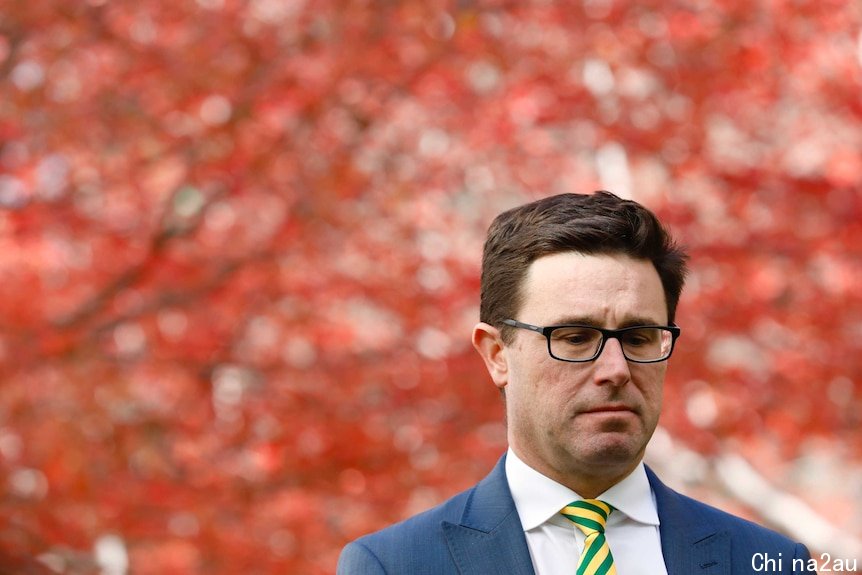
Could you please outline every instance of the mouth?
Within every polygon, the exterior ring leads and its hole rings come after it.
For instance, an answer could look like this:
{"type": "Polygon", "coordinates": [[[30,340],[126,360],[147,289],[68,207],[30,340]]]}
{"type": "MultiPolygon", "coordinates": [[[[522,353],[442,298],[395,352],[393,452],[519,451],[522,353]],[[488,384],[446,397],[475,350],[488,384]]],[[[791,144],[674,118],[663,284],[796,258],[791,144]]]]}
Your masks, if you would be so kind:
{"type": "Polygon", "coordinates": [[[628,413],[636,413],[634,409],[624,405],[601,405],[583,411],[584,414],[610,414],[617,413],[621,414],[628,413]]]}

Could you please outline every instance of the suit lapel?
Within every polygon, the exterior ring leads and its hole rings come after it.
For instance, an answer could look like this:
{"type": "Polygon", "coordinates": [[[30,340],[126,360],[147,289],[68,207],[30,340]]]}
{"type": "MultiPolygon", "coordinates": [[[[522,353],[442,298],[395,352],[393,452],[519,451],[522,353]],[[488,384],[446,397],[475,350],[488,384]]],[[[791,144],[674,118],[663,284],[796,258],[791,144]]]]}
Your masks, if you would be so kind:
{"type": "Polygon", "coordinates": [[[692,505],[689,500],[664,485],[647,466],[647,474],[656,499],[660,524],[661,546],[668,575],[728,575],[731,571],[730,533],[726,530],[718,531],[703,521],[696,506],[692,505]]]}
{"type": "Polygon", "coordinates": [[[490,474],[475,487],[466,504],[460,523],[443,522],[442,527],[450,552],[462,575],[483,575],[489,573],[507,572],[516,575],[535,575],[522,526],[510,493],[505,473],[505,455],[490,474]]]}

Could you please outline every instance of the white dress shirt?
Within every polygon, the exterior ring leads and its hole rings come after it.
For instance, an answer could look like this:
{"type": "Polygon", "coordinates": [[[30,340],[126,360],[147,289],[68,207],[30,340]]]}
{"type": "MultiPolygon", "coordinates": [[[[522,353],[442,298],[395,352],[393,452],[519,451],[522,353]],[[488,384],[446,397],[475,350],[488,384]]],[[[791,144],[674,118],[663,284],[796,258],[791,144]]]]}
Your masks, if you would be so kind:
{"type": "MultiPolygon", "coordinates": [[[[507,479],[525,534],[536,575],[570,575],[574,572],[586,537],[574,524],[560,514],[560,510],[573,501],[583,499],[577,493],[534,470],[522,461],[510,448],[505,463],[507,479]]],[[[597,497],[615,508],[607,522],[605,534],[618,573],[622,575],[667,575],[661,548],[658,513],[654,497],[642,462],[630,475],[597,497]]]]}

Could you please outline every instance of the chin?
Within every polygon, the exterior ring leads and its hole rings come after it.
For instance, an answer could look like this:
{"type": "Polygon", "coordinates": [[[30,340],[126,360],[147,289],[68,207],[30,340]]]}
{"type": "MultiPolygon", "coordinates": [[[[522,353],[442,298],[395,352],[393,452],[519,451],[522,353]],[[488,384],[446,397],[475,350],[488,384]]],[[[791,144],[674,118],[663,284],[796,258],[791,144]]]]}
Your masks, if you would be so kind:
{"type": "Polygon", "coordinates": [[[644,446],[634,444],[630,438],[621,438],[603,437],[592,442],[588,449],[588,453],[582,453],[581,459],[592,461],[592,465],[602,467],[633,467],[642,458],[644,451],[644,446]]]}

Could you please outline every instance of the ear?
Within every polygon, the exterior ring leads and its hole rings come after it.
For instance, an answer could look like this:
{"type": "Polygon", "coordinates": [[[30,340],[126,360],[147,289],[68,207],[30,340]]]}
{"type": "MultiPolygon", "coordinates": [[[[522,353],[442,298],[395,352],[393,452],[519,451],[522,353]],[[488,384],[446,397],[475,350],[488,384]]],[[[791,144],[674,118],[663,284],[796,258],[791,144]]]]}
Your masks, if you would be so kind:
{"type": "Polygon", "coordinates": [[[495,385],[502,390],[508,384],[508,363],[504,346],[499,329],[481,321],[474,327],[472,335],[472,344],[484,361],[487,369],[495,385]]]}

